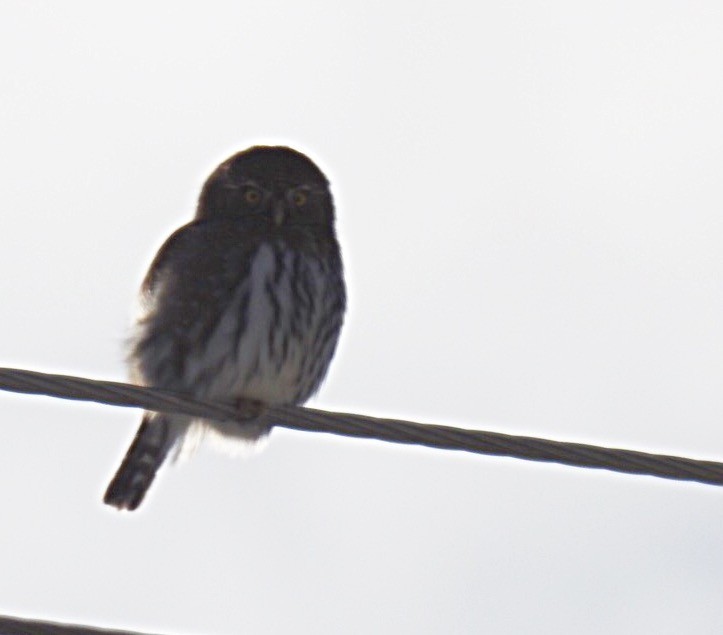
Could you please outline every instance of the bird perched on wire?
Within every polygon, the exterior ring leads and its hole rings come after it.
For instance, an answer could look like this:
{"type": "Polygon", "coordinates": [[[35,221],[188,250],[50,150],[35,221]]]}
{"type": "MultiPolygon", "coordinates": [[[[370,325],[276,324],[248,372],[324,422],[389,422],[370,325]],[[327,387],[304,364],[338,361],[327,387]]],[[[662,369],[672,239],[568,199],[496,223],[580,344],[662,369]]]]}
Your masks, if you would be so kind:
{"type": "MultiPolygon", "coordinates": [[[[342,324],[346,300],[340,251],[335,232],[334,205],[326,177],[307,156],[286,146],[256,146],[234,155],[217,167],[202,188],[194,220],[173,233],[159,250],[141,287],[142,313],[131,340],[129,363],[133,380],[140,384],[176,390],[206,401],[251,400],[262,405],[303,404],[320,386],[334,353],[342,324]]],[[[156,472],[170,453],[177,454],[201,429],[250,443],[268,434],[269,428],[262,423],[198,421],[186,416],[147,412],[133,441],[104,496],[104,502],[120,509],[136,510],[154,479],[156,472]]]]}

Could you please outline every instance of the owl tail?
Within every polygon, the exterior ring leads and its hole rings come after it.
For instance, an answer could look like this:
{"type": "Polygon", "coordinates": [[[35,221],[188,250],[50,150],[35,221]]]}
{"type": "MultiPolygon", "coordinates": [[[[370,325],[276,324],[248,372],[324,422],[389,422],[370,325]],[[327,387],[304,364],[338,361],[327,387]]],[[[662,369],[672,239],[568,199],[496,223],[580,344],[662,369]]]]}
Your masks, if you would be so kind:
{"type": "Polygon", "coordinates": [[[168,416],[146,413],[136,435],[116,473],[106,491],[103,499],[106,504],[131,511],[136,509],[143,500],[159,469],[174,443],[171,433],[171,422],[168,416]]]}

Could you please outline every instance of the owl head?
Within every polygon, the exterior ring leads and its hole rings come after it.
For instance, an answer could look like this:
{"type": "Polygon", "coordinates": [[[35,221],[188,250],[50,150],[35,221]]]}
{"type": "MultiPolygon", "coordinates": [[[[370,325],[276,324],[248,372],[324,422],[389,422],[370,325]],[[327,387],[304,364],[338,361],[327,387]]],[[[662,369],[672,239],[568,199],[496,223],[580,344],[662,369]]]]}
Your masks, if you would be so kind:
{"type": "Polygon", "coordinates": [[[333,206],[328,181],[320,169],[305,155],[291,148],[282,146],[254,146],[232,156],[217,167],[204,184],[199,200],[195,219],[230,218],[252,218],[271,227],[281,227],[289,225],[327,225],[333,222],[333,206]]]}

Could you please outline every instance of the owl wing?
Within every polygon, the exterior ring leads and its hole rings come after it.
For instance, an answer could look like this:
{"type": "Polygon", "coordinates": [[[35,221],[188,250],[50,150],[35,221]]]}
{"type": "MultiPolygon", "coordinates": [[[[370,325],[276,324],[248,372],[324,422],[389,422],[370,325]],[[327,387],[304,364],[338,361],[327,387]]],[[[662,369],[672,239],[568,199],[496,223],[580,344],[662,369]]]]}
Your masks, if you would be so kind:
{"type": "Polygon", "coordinates": [[[151,295],[157,291],[157,285],[168,265],[175,259],[177,254],[181,254],[186,250],[188,243],[192,243],[195,235],[199,233],[196,223],[189,223],[175,231],[165,242],[158,251],[141,285],[141,293],[151,295]]]}
{"type": "Polygon", "coordinates": [[[233,286],[248,272],[251,256],[265,238],[262,230],[239,219],[200,219],[184,225],[173,233],[158,251],[141,286],[141,292],[153,295],[157,293],[161,282],[182,286],[181,292],[190,289],[205,295],[204,290],[210,290],[208,285],[233,286]]]}
{"type": "Polygon", "coordinates": [[[181,380],[186,361],[212,334],[236,292],[248,277],[252,256],[263,236],[259,232],[234,219],[195,220],[180,228],[170,236],[158,252],[142,285],[142,303],[144,310],[131,341],[129,360],[132,364],[133,374],[142,378],[145,383],[173,387],[181,380]]]}

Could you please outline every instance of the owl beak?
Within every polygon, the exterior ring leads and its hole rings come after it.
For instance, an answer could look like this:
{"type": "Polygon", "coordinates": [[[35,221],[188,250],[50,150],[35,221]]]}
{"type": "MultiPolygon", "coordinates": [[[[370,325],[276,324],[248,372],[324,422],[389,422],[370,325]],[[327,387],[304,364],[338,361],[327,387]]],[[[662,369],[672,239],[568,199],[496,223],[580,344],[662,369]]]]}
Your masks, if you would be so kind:
{"type": "Polygon", "coordinates": [[[285,206],[282,201],[278,201],[274,207],[273,218],[274,224],[278,227],[284,222],[286,214],[285,206]]]}

